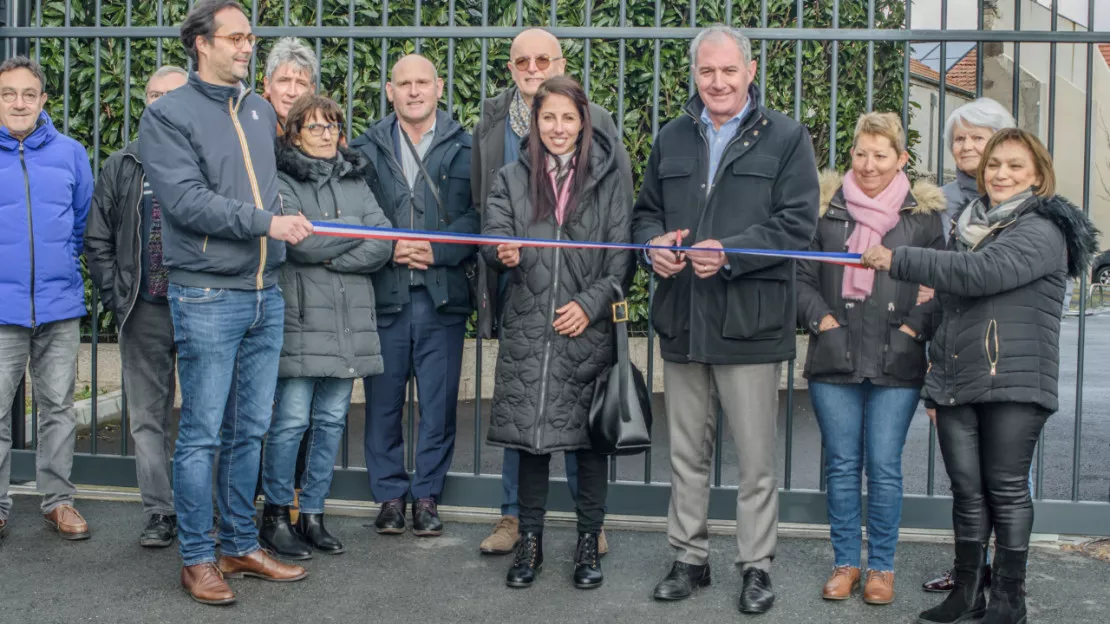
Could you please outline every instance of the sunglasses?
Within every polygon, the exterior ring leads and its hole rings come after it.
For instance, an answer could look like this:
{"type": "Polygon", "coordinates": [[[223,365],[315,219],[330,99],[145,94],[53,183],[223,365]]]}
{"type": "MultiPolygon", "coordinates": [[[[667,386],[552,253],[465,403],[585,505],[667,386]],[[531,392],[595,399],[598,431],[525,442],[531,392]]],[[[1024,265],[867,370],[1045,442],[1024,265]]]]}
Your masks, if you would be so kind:
{"type": "Polygon", "coordinates": [[[527,71],[534,60],[537,71],[544,71],[548,69],[553,61],[560,60],[564,57],[561,56],[552,58],[547,55],[540,55],[534,58],[525,56],[519,57],[514,60],[514,65],[518,71],[527,71]]]}

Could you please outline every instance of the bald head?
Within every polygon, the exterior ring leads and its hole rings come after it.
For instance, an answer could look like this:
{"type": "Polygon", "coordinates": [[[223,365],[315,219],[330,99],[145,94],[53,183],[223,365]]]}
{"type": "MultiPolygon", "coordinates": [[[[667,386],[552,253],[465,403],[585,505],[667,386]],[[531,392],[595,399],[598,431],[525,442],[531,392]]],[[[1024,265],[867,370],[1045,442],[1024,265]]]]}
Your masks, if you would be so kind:
{"type": "Polygon", "coordinates": [[[514,82],[525,100],[529,103],[541,84],[548,78],[564,74],[565,68],[565,59],[563,59],[559,41],[555,36],[545,30],[533,28],[522,32],[512,41],[508,66],[514,82]]]}
{"type": "Polygon", "coordinates": [[[431,122],[436,110],[437,104],[443,93],[443,81],[438,78],[435,66],[426,58],[420,55],[410,54],[397,61],[392,69],[390,82],[386,86],[387,96],[399,118],[405,123],[415,126],[421,126],[431,122]]]}

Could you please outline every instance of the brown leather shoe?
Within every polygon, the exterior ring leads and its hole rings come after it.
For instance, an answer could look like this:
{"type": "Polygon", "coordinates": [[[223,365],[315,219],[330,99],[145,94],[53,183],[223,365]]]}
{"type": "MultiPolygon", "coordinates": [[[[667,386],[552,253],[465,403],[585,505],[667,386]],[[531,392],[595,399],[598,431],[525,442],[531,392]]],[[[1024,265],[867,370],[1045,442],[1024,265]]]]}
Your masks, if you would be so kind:
{"type": "Polygon", "coordinates": [[[62,539],[75,541],[88,539],[90,535],[88,524],[72,505],[65,504],[57,507],[50,512],[44,515],[44,520],[62,539]]]}
{"type": "Polygon", "coordinates": [[[886,605],[892,603],[894,599],[894,575],[893,571],[881,571],[869,569],[867,575],[864,591],[863,598],[866,603],[874,605],[886,605]]]}
{"type": "Polygon", "coordinates": [[[600,556],[606,555],[609,551],[609,549],[604,528],[602,528],[599,534],[598,545],[598,551],[600,556]]]}
{"type": "Polygon", "coordinates": [[[948,593],[953,589],[954,583],[951,570],[946,570],[940,577],[932,579],[923,583],[922,588],[925,592],[940,593],[948,593]]]}
{"type": "Polygon", "coordinates": [[[195,601],[210,605],[226,605],[234,603],[236,599],[235,595],[227,584],[222,574],[216,564],[209,562],[191,566],[183,566],[181,574],[181,585],[195,601]]]}
{"type": "Polygon", "coordinates": [[[220,556],[218,565],[225,578],[235,578],[252,577],[275,582],[289,582],[298,581],[307,577],[307,571],[303,567],[284,563],[272,557],[263,550],[259,549],[243,557],[236,557],[220,556]]]}
{"type": "Polygon", "coordinates": [[[860,568],[845,565],[835,567],[832,574],[822,589],[822,598],[828,600],[846,600],[851,596],[852,592],[859,588],[861,573],[860,568]]]}
{"type": "Polygon", "coordinates": [[[6,536],[7,530],[7,519],[0,519],[0,539],[2,539],[6,536]]]}
{"type": "Polygon", "coordinates": [[[482,541],[479,547],[480,552],[484,554],[508,554],[513,552],[519,536],[519,523],[518,518],[508,515],[503,515],[490,535],[482,541]]]}

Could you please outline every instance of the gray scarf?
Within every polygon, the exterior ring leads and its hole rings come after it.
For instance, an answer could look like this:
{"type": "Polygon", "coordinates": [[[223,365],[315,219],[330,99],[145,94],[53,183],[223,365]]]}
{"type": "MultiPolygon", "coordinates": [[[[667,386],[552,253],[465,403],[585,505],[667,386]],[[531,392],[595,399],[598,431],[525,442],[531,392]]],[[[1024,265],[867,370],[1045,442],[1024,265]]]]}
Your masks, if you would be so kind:
{"type": "Polygon", "coordinates": [[[959,243],[966,249],[974,249],[994,230],[1003,225],[1014,212],[1033,197],[1033,189],[1029,188],[1000,204],[989,208],[979,198],[973,199],[960,214],[956,229],[959,243]]]}
{"type": "Polygon", "coordinates": [[[517,88],[509,107],[509,120],[512,130],[517,136],[522,138],[528,134],[530,125],[530,108],[517,88]]]}

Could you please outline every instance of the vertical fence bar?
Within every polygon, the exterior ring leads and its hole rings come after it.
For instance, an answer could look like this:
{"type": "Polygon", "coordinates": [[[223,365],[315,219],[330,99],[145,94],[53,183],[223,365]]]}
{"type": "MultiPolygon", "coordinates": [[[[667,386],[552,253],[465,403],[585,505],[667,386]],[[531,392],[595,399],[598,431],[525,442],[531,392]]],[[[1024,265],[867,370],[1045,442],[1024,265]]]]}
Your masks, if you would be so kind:
{"type": "MultiPolygon", "coordinates": [[[[66,36],[63,40],[64,50],[63,83],[63,134],[69,134],[70,86],[70,77],[71,73],[70,60],[70,38],[66,36]]],[[[71,26],[71,4],[66,1],[64,12],[64,24],[67,28],[71,26]]]]}
{"type": "MultiPolygon", "coordinates": [[[[726,0],[725,7],[725,24],[730,27],[733,25],[733,21],[732,14],[733,4],[732,0],[726,0]]],[[[763,62],[761,58],[761,65],[763,62]]],[[[765,1],[764,4],[765,7],[765,1]]]]}
{"type": "MultiPolygon", "coordinates": [[[[1073,467],[1071,500],[1076,503],[1079,499],[1079,491],[1081,464],[1081,450],[1084,364],[1085,354],[1087,292],[1088,275],[1085,271],[1079,278],[1081,296],[1079,314],[1079,331],[1077,343],[1077,366],[1073,455],[1073,467]]],[[[1094,56],[1094,44],[1088,42],[1086,55],[1085,108],[1085,143],[1084,147],[1082,207],[1085,214],[1089,215],[1090,211],[1091,164],[1092,152],[1092,123],[1094,56]]],[[[1094,31],[1095,11],[1095,3],[1091,1],[1088,5],[1088,15],[1087,26],[1090,31],[1094,31]]]]}
{"type": "MultiPolygon", "coordinates": [[[[976,41],[976,98],[981,97],[983,89],[983,41],[976,41]]],[[[979,2],[977,12],[977,27],[980,32],[985,31],[985,7],[983,2],[979,2]]]]}
{"type": "MultiPolygon", "coordinates": [[[[550,0],[549,11],[549,25],[554,28],[557,24],[557,0],[550,0]]],[[[621,5],[623,9],[626,1],[621,0],[621,5]]]]}
{"type": "MultiPolygon", "coordinates": [[[[1055,156],[1055,127],[1058,51],[1057,44],[1054,40],[1050,45],[1048,111],[1047,149],[1051,155],[1055,156]]],[[[1046,441],[1046,431],[1042,428],[1036,451],[1036,476],[1034,496],[1038,499],[1043,498],[1044,471],[1044,448],[1046,441]]],[[[1059,0],[1052,0],[1051,9],[1051,30],[1055,33],[1058,29],[1059,0]]],[[[1080,292],[1080,299],[1084,294],[1080,292]]],[[[1070,309],[1070,300],[1067,305],[1070,309]]]]}
{"type": "MultiPolygon", "coordinates": [[[[689,7],[689,24],[690,28],[696,28],[696,18],[697,4],[696,0],[690,0],[689,7]]],[[[688,96],[692,96],[696,89],[696,85],[693,70],[693,66],[696,62],[696,59],[690,59],[691,68],[688,87],[688,96]]]]}
{"type": "MultiPolygon", "coordinates": [[[[130,128],[131,126],[131,94],[132,70],[131,53],[132,41],[131,37],[124,38],[125,74],[124,79],[123,102],[124,108],[123,131],[122,144],[127,145],[131,140],[130,128]]],[[[131,28],[133,15],[132,8],[133,0],[126,0],[125,25],[128,29],[131,28]]]]}
{"type": "MultiPolygon", "coordinates": [[[[481,468],[482,388],[483,338],[478,330],[475,341],[475,370],[474,431],[473,436],[474,458],[473,475],[481,475],[481,468]]],[[[488,38],[483,37],[481,41],[480,56],[480,73],[479,102],[485,101],[487,94],[488,38]]],[[[486,28],[489,24],[489,0],[482,0],[481,11],[481,25],[486,28]]],[[[522,0],[517,2],[517,21],[518,27],[522,22],[522,0]]]]}
{"type": "MultiPolygon", "coordinates": [[[[346,119],[345,136],[348,144],[350,144],[353,135],[354,93],[354,82],[353,78],[354,70],[354,37],[347,37],[347,54],[348,60],[346,78],[346,119]]],[[[355,0],[349,0],[348,7],[348,28],[354,28],[356,23],[355,16],[355,0]]],[[[347,450],[347,446],[344,443],[344,454],[347,450]]],[[[345,458],[344,463],[344,467],[348,466],[345,458]]]]}
{"type": "Polygon", "coordinates": [[[290,26],[291,21],[290,6],[290,0],[283,0],[283,26],[287,27],[290,26]]]}
{"type": "MultiPolygon", "coordinates": [[[[418,27],[422,26],[421,20],[422,16],[422,0],[415,0],[414,11],[414,26],[418,27]]],[[[417,36],[414,40],[414,50],[416,54],[421,54],[423,38],[417,36]]]]}
{"type": "MultiPolygon", "coordinates": [[[[837,165],[836,161],[838,114],[838,101],[839,41],[833,41],[831,45],[830,81],[831,87],[830,118],[829,167],[835,171],[837,165]]],[[[839,0],[833,0],[832,28],[839,28],[839,22],[840,4],[839,0]]]]}
{"type": "MultiPolygon", "coordinates": [[[[623,145],[624,137],[625,89],[625,82],[622,78],[618,83],[618,102],[616,123],[617,129],[617,142],[623,145]]],[[[622,37],[618,43],[618,76],[625,77],[626,65],[626,40],[622,37]]],[[[625,0],[620,1],[619,25],[622,29],[627,26],[627,4],[625,0]]],[[[615,482],[617,474],[617,456],[611,456],[609,470],[611,481],[615,482]]],[[[552,6],[553,12],[555,2],[552,0],[552,6]]]]}
{"type": "MultiPolygon", "coordinates": [[[[787,399],[786,430],[784,460],[784,489],[790,490],[792,486],[792,465],[794,418],[794,360],[790,360],[787,364],[789,368],[787,375],[787,399]]],[[[802,61],[803,49],[801,40],[795,40],[795,47],[794,120],[801,121],[802,73],[802,61]]],[[[803,27],[803,0],[796,0],[796,27],[800,29],[803,27]]]]}
{"type": "MultiPolygon", "coordinates": [[[[1013,42],[1013,70],[1012,93],[1012,110],[1015,118],[1020,128],[1019,111],[1020,88],[1021,80],[1021,46],[1020,42],[1013,42]]],[[[1014,0],[1014,31],[1021,31],[1021,14],[1022,0],[1014,0]]]]}
{"type": "MultiPolygon", "coordinates": [[[[760,60],[759,64],[760,78],[760,106],[765,105],[767,96],[767,68],[768,64],[767,57],[767,41],[764,39],[760,41],[760,60]]],[[[768,10],[767,6],[768,0],[761,0],[761,11],[760,22],[761,28],[766,29],[768,26],[768,10]]],[[[732,16],[729,16],[730,21],[732,16]]],[[[752,59],[745,59],[749,61],[752,59]]]]}
{"type": "MultiPolygon", "coordinates": [[[[909,143],[908,130],[910,127],[910,74],[911,44],[908,40],[903,47],[903,94],[902,121],[903,127],[907,132],[907,148],[909,143]]],[[[905,3],[904,29],[908,31],[911,29],[912,2],[905,3]]]]}
{"type": "MultiPolygon", "coordinates": [[[[35,0],[35,27],[42,27],[42,0],[35,0]]],[[[37,62],[41,63],[41,37],[35,37],[34,52],[34,57],[37,62]]]]}
{"type": "MultiPolygon", "coordinates": [[[[379,85],[380,89],[379,98],[379,118],[384,118],[387,113],[387,105],[386,84],[388,80],[388,56],[389,40],[383,37],[381,41],[380,62],[380,78],[379,85]]],[[[389,18],[389,0],[382,0],[382,27],[388,26],[389,18]]]]}
{"type": "MultiPolygon", "coordinates": [[[[162,27],[164,24],[164,0],[158,0],[156,12],[156,22],[157,26],[162,27]]],[[[160,67],[163,63],[162,59],[163,55],[163,42],[161,37],[155,38],[156,44],[156,66],[160,67]]]]}
{"type": "Polygon", "coordinates": [[[13,396],[11,430],[12,446],[10,446],[14,450],[26,449],[26,418],[27,414],[26,405],[26,378],[22,377],[20,382],[14,397],[13,396]]]}
{"type": "MultiPolygon", "coordinates": [[[[874,69],[874,61],[875,45],[873,41],[868,41],[867,46],[866,77],[866,111],[870,113],[873,109],[874,69]]],[[[868,0],[868,29],[875,29],[875,0],[868,0]]]]}
{"type": "MultiPolygon", "coordinates": [[[[252,90],[256,89],[257,66],[258,58],[257,49],[256,47],[251,56],[250,63],[250,70],[249,85],[252,90]]],[[[251,0],[251,12],[250,19],[252,32],[257,31],[258,21],[258,0],[251,0]]],[[[288,21],[283,25],[288,26],[288,21]]]]}
{"type": "MultiPolygon", "coordinates": [[[[454,60],[456,45],[456,39],[452,36],[448,41],[447,68],[447,97],[446,104],[449,118],[453,119],[456,117],[454,111],[454,97],[455,65],[454,60]]],[[[448,8],[448,26],[455,26],[456,16],[456,0],[450,0],[448,8]]]]}
{"type": "MultiPolygon", "coordinates": [[[[523,0],[517,0],[516,5],[516,27],[523,27],[523,0]]],[[[587,8],[590,3],[585,3],[587,4],[587,8]]],[[[483,26],[488,25],[484,23],[483,26]]]]}
{"type": "MultiPolygon", "coordinates": [[[[583,87],[588,99],[591,91],[591,72],[592,50],[591,39],[587,38],[584,41],[583,87]]],[[[584,6],[585,18],[584,20],[586,28],[592,26],[592,2],[585,2],[584,6]]]]}
{"type": "MultiPolygon", "coordinates": [[[[315,89],[316,93],[321,93],[323,72],[322,63],[323,56],[322,45],[322,37],[315,37],[316,73],[316,82],[315,89]]],[[[322,28],[323,24],[323,0],[317,0],[316,5],[316,16],[315,23],[318,28],[322,28]]]]}
{"type": "MultiPolygon", "coordinates": [[[[99,326],[99,289],[94,286],[92,289],[90,322],[91,330],[90,371],[90,421],[91,427],[90,452],[96,455],[98,443],[98,399],[97,395],[99,326]]],[[[100,132],[99,114],[100,110],[100,75],[101,71],[100,38],[94,37],[94,103],[92,112],[93,116],[93,152],[92,167],[95,176],[99,170],[100,132]]],[[[101,0],[96,0],[94,21],[97,28],[101,27],[102,7],[101,0]]],[[[121,428],[121,435],[125,435],[121,428]]]]}
{"type": "MultiPolygon", "coordinates": [[[[652,105],[651,116],[651,130],[653,143],[658,134],[660,122],[660,105],[661,45],[660,39],[656,38],[652,41],[653,47],[652,105]]],[[[654,400],[654,371],[655,331],[649,314],[648,322],[647,365],[647,383],[649,396],[654,400]]],[[[645,452],[643,482],[649,485],[652,481],[652,455],[650,450],[645,452]]],[[[649,274],[648,295],[648,310],[652,310],[656,287],[655,275],[653,271],[649,274]]],[[[661,24],[663,8],[661,0],[655,0],[654,26],[658,28],[661,24]]]]}

